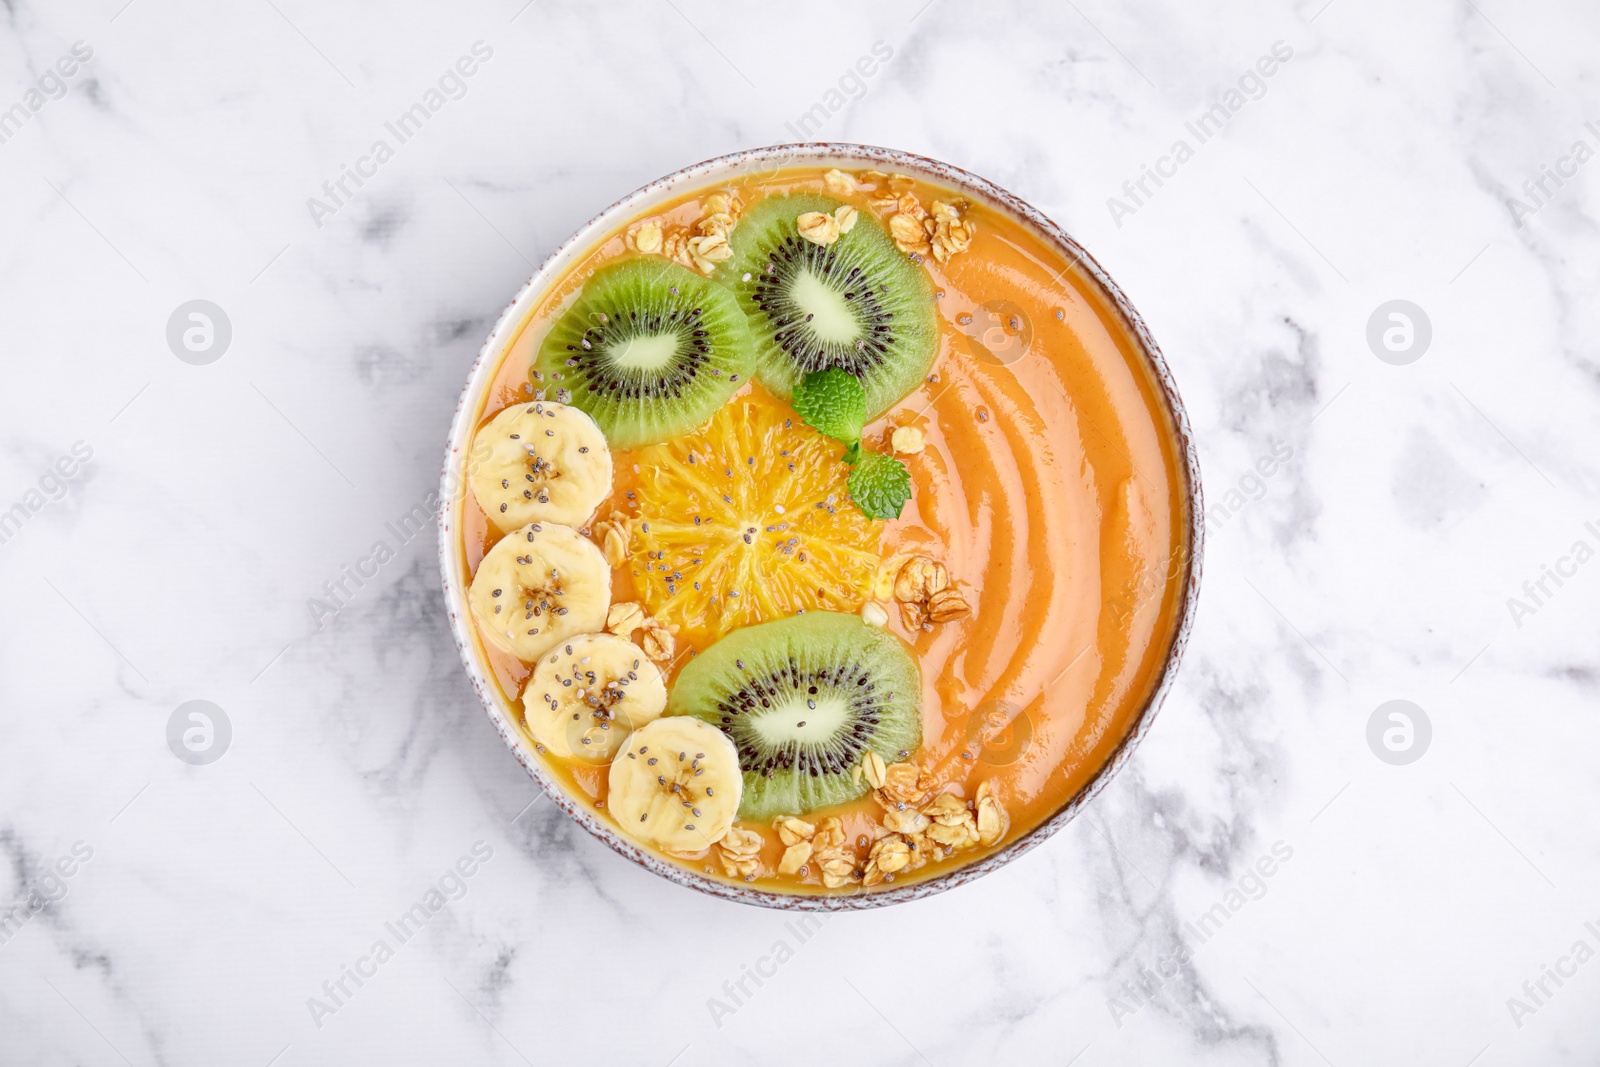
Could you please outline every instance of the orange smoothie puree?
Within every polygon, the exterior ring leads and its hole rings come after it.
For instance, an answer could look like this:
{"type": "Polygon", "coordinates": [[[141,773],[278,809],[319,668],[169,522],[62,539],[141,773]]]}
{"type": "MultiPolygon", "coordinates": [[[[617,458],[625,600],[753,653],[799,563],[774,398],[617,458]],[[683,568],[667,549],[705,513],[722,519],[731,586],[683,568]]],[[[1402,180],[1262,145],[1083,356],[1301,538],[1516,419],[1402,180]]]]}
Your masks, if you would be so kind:
{"type": "MultiPolygon", "coordinates": [[[[922,385],[866,430],[865,445],[886,453],[895,427],[914,426],[925,433],[926,449],[903,458],[911,470],[915,494],[899,519],[882,523],[881,557],[927,555],[944,562],[973,613],[930,629],[907,630],[892,596],[884,596],[892,630],[912,646],[922,669],[923,746],[910,759],[970,800],[981,781],[991,780],[1010,822],[999,842],[935,860],[893,882],[899,888],[988,856],[1043,822],[1082,789],[1115,751],[1149,699],[1175,636],[1190,550],[1181,454],[1169,413],[1137,342],[1097,284],[1021,221],[974,202],[964,214],[977,224],[971,247],[940,264],[931,256],[923,262],[939,295],[940,349],[932,371],[922,385]]],[[[770,193],[825,192],[821,168],[805,166],[695,190],[624,224],[567,273],[529,314],[507,346],[477,424],[526,397],[530,366],[543,337],[595,269],[632,253],[623,238],[628,225],[647,219],[686,228],[702,217],[704,196],[734,192],[747,207],[770,193]]],[[[499,535],[466,489],[456,505],[465,572],[470,574],[499,535]]],[[[603,815],[607,768],[570,765],[542,756],[552,777],[603,815]]],[[[519,697],[529,668],[479,640],[476,649],[520,723],[519,697]]],[[[870,796],[803,819],[839,814],[852,841],[867,842],[880,809],[870,796]]],[[[615,452],[616,489],[595,518],[627,508],[637,450],[615,452]]],[[[825,892],[814,871],[805,879],[768,875],[754,886],[782,892],[825,892]]],[[[644,599],[630,560],[613,572],[613,602],[644,599]]],[[[676,660],[662,669],[668,681],[708,639],[688,629],[678,634],[676,660]]],[[[919,180],[909,187],[923,204],[961,199],[962,194],[919,180]]],[[[764,864],[773,872],[784,849],[771,827],[741,825],[765,835],[764,864]]],[[[725,874],[709,852],[676,861],[718,879],[725,874]]],[[[755,384],[734,397],[789,408],[755,384]]],[[[851,200],[865,216],[873,213],[868,192],[851,200]]]]}

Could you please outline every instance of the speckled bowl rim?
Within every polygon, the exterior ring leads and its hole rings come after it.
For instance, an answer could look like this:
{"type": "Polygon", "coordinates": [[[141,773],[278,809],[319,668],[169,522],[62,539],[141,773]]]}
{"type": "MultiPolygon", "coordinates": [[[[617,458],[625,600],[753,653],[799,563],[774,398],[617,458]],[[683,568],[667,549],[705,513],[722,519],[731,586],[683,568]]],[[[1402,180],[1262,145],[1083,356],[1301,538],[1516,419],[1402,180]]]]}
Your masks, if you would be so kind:
{"type": "Polygon", "coordinates": [[[547,257],[503,311],[472,366],[452,420],[441,483],[439,520],[441,573],[452,631],[469,679],[500,736],[544,792],[579,825],[621,855],[672,882],[738,903],[795,911],[831,911],[876,908],[927,897],[973,881],[1022,856],[1063,828],[1112,779],[1147,731],[1173,683],[1191,628],[1198,600],[1204,529],[1199,463],[1187,416],[1170,369],[1148,328],[1119,287],[1078,242],[1033,206],[986,180],[947,163],[893,149],[844,143],[819,142],[785,144],[736,152],[697,163],[652,182],[603,209],[547,257]],[[823,895],[789,894],[731,884],[675,864],[630,841],[546,775],[515,723],[515,709],[503,704],[473,649],[472,623],[466,599],[469,577],[461,572],[454,544],[455,495],[462,483],[464,462],[481,399],[496,375],[502,352],[527,314],[572,265],[623,222],[687,189],[714,184],[718,179],[770,171],[784,166],[822,165],[868,167],[921,175],[1014,215],[1055,246],[1099,286],[1137,340],[1169,414],[1182,462],[1190,547],[1173,641],[1147,701],[1113,753],[1080,791],[1040,825],[984,859],[904,887],[823,895]]]}

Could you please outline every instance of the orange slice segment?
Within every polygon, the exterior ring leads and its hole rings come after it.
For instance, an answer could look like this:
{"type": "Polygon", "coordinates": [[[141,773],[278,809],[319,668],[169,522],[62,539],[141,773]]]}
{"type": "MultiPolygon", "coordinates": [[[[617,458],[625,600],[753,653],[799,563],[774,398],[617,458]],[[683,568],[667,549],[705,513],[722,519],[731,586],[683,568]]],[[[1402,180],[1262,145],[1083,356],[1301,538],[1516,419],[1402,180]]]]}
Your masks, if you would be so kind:
{"type": "Polygon", "coordinates": [[[786,404],[757,388],[732,400],[696,432],[632,453],[640,473],[630,563],[641,598],[652,614],[677,629],[691,647],[703,647],[734,629],[812,609],[857,611],[869,595],[878,564],[882,522],[868,519],[848,501],[842,445],[805,426],[786,404]]]}

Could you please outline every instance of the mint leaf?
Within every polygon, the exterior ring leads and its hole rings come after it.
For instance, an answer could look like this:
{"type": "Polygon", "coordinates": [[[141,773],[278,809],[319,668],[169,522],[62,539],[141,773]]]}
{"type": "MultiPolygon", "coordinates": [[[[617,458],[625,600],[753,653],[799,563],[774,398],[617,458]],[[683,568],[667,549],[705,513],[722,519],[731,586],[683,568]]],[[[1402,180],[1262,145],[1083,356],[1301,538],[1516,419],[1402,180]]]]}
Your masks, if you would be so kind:
{"type": "Polygon", "coordinates": [[[866,400],[864,390],[858,379],[843,369],[832,368],[822,371],[809,373],[795,389],[791,401],[793,407],[807,425],[847,446],[841,461],[853,467],[846,481],[851,499],[862,513],[872,519],[898,518],[912,493],[909,471],[904,464],[890,456],[864,451],[861,442],[861,433],[866,421],[866,400]]]}
{"type": "Polygon", "coordinates": [[[849,475],[847,483],[851,499],[862,513],[873,519],[899,518],[904,505],[913,496],[909,469],[897,459],[878,453],[865,452],[849,475]]]}
{"type": "Polygon", "coordinates": [[[866,418],[866,402],[864,390],[859,381],[847,371],[838,367],[809,373],[794,391],[791,404],[804,422],[825,435],[850,445],[859,441],[866,418]]]}

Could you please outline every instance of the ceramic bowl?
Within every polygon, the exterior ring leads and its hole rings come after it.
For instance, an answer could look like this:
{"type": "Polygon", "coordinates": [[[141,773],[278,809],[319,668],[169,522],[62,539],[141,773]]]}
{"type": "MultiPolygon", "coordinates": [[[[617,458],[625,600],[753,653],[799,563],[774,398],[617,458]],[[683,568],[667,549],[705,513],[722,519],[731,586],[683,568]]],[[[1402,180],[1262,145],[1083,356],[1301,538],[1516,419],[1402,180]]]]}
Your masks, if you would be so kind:
{"type": "Polygon", "coordinates": [[[673,882],[731,901],[786,910],[827,911],[875,908],[926,897],[978,879],[1039,846],[1068,823],[1116,773],[1148,729],[1173,680],[1190,631],[1198,597],[1203,531],[1198,459],[1186,415],[1167,364],[1141,318],[1112,279],[1072,237],[1030,204],[984,179],[943,162],[892,149],[840,143],[802,143],[747,150],[701,162],[655,180],[604,209],[552,252],[505,308],[474,361],[451,424],[440,493],[440,556],[446,607],[466,672],[496,730],[521,764],[553,801],[582,827],[624,857],[673,882]],[[506,703],[477,657],[466,596],[470,581],[454,548],[457,503],[463,482],[463,469],[483,395],[492,383],[502,354],[527,314],[568,269],[624,222],[685,191],[790,166],[817,166],[901,172],[925,177],[1015,217],[1041,235],[1103,290],[1140,346],[1174,426],[1188,504],[1188,542],[1192,547],[1185,564],[1174,639],[1149,698],[1117,749],[1084,788],[1036,828],[983,859],[904,887],[821,895],[789,894],[731,884],[673,863],[631,841],[607,824],[586,802],[569,796],[546,772],[516,722],[518,710],[506,703]]]}

